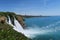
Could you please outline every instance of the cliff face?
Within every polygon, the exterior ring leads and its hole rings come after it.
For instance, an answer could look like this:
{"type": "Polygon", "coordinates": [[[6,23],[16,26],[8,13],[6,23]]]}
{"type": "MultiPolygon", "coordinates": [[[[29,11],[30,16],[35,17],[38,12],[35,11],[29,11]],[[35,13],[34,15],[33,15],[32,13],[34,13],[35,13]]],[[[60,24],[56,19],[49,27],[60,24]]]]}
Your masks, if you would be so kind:
{"type": "MultiPolygon", "coordinates": [[[[16,16],[18,21],[24,29],[25,26],[24,21],[23,22],[23,17],[21,16],[16,16]]],[[[7,19],[5,16],[0,16],[0,23],[5,23],[7,19]]]]}
{"type": "Polygon", "coordinates": [[[18,15],[13,12],[0,12],[0,22],[4,23],[7,19],[7,23],[9,20],[10,17],[10,19],[12,24],[14,25],[14,18],[16,18],[19,23],[20,23],[23,28],[25,27],[23,16],[18,15]],[[8,16],[9,16],[9,17],[8,17],[8,16]]]}
{"type": "Polygon", "coordinates": [[[18,23],[19,22],[22,26],[24,29],[26,25],[25,25],[23,16],[17,16],[18,23]]]}
{"type": "Polygon", "coordinates": [[[6,17],[4,16],[0,16],[0,23],[5,23],[6,21],[6,17]]]}

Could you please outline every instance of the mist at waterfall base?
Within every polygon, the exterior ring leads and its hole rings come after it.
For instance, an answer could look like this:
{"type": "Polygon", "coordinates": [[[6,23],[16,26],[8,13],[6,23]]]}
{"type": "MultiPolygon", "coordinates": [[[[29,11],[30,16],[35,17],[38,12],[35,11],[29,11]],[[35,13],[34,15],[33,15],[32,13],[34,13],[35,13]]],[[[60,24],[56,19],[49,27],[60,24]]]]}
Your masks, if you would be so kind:
{"type": "Polygon", "coordinates": [[[25,21],[24,21],[27,26],[26,29],[23,29],[22,27],[16,19],[14,20],[15,22],[15,26],[12,25],[10,20],[9,23],[10,24],[14,27],[13,29],[24,34],[26,36],[32,39],[33,40],[60,40],[60,16],[53,16],[51,17],[39,17],[29,18],[25,18],[25,21]]]}

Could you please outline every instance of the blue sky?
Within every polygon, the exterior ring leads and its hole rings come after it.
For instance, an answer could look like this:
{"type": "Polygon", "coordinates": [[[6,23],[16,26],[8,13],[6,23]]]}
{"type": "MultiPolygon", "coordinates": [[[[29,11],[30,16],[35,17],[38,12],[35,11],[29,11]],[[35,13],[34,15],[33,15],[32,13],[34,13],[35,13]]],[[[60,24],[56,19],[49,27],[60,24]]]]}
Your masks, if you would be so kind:
{"type": "Polygon", "coordinates": [[[32,15],[60,15],[60,0],[0,0],[0,11],[4,11],[15,12],[19,14],[23,14],[32,15]]]}

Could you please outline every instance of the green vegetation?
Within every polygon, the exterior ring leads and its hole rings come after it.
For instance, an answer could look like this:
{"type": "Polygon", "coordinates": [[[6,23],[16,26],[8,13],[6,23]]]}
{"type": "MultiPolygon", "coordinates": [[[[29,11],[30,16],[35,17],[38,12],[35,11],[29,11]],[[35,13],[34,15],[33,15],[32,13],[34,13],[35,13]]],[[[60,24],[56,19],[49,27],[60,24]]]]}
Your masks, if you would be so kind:
{"type": "Polygon", "coordinates": [[[8,24],[5,23],[5,24],[0,23],[0,40],[29,40],[29,38],[25,37],[23,34],[19,33],[13,29],[13,27],[8,24]]]}
{"type": "MultiPolygon", "coordinates": [[[[30,39],[25,36],[23,36],[25,35],[14,30],[12,26],[6,23],[1,23],[0,21],[0,40],[32,40],[30,39]]],[[[9,20],[9,16],[13,25],[14,25],[14,18],[18,19],[17,18],[17,15],[15,13],[11,12],[0,12],[0,17],[4,17],[3,16],[7,18],[7,23],[9,20]]],[[[1,19],[0,18],[0,20],[1,20],[1,19]]],[[[2,20],[2,22],[3,22],[3,21],[2,20]]]]}

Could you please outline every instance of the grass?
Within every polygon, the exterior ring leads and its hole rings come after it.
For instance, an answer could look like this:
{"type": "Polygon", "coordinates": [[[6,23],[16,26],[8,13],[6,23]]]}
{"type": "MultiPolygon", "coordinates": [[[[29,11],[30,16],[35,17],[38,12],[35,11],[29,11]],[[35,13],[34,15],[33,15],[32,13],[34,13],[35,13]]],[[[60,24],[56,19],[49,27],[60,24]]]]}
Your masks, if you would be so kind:
{"type": "Polygon", "coordinates": [[[13,27],[5,23],[5,24],[0,23],[0,40],[31,40],[22,34],[20,33],[19,33],[13,29],[13,27]]]}

